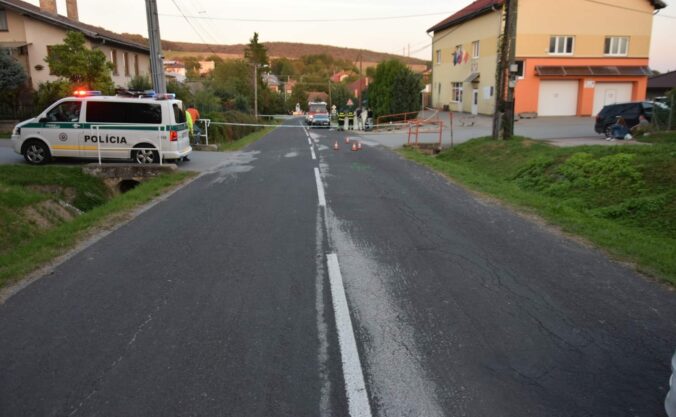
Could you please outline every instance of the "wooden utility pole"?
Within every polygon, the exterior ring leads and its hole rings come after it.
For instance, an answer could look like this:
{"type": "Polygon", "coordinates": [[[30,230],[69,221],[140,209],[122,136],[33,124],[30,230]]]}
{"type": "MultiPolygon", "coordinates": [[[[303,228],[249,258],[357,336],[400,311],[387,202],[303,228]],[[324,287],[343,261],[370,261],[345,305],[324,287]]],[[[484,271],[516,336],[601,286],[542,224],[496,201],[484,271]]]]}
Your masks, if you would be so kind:
{"type": "Polygon", "coordinates": [[[504,20],[503,29],[499,39],[500,48],[499,48],[497,73],[496,80],[496,107],[493,122],[493,139],[508,139],[513,135],[514,107],[515,69],[516,36],[517,20],[518,0],[505,0],[501,17],[504,20]]]}
{"type": "Polygon", "coordinates": [[[166,94],[166,82],[163,65],[163,57],[161,47],[161,41],[157,5],[157,0],[146,0],[146,7],[148,30],[149,40],[151,75],[153,86],[156,93],[161,94],[166,94]]]}

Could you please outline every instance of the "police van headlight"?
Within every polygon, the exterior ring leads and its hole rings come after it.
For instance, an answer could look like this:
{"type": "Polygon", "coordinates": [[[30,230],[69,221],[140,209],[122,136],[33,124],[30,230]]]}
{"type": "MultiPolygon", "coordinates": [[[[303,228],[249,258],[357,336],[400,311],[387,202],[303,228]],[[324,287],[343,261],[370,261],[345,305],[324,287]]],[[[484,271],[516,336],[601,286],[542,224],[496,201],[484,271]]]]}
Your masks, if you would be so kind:
{"type": "Polygon", "coordinates": [[[21,127],[18,127],[18,126],[13,129],[12,135],[20,135],[21,129],[21,127]]]}

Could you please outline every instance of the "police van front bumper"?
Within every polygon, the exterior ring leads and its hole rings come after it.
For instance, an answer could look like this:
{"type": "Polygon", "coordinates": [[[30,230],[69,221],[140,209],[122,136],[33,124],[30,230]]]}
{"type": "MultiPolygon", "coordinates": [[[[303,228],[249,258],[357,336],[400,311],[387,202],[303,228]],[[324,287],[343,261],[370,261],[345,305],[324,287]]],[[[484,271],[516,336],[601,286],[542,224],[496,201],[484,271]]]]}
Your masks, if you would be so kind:
{"type": "Polygon", "coordinates": [[[20,135],[15,134],[11,136],[11,141],[13,149],[17,154],[21,154],[21,149],[22,143],[20,135]]]}

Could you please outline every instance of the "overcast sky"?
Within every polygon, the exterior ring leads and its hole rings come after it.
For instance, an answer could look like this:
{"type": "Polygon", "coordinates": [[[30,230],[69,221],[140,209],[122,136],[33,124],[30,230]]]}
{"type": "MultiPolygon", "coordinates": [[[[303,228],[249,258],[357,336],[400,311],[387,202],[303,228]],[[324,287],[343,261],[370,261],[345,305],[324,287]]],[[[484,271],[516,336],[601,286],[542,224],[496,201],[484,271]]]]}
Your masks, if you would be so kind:
{"type": "MultiPolygon", "coordinates": [[[[430,39],[425,32],[429,27],[470,3],[472,0],[426,0],[417,2],[409,0],[295,0],[290,1],[268,0],[157,0],[160,16],[160,26],[163,39],[203,43],[227,44],[246,43],[254,31],[259,32],[261,41],[285,41],[323,44],[401,54],[410,49],[411,55],[424,59],[431,59],[430,39]],[[187,16],[192,26],[180,14],[178,8],[187,16]],[[370,19],[353,21],[339,21],[342,19],[370,19]],[[311,20],[325,20],[316,23],[311,20]]],[[[114,31],[147,34],[144,0],[79,0],[80,19],[84,22],[101,26],[114,31]]],[[[676,70],[676,0],[666,0],[670,5],[659,13],[673,18],[655,17],[650,66],[661,71],[676,70]]],[[[57,0],[60,12],[65,13],[65,0],[57,0]]],[[[28,0],[35,5],[39,4],[39,0],[28,0]]],[[[600,20],[599,24],[613,24],[600,20]]]]}

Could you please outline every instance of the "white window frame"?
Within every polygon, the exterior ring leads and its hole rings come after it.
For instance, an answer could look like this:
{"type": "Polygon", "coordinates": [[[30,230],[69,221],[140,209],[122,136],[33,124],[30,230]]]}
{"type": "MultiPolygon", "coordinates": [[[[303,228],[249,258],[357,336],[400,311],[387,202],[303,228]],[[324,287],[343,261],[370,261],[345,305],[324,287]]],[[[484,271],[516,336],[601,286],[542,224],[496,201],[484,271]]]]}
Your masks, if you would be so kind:
{"type": "Polygon", "coordinates": [[[472,58],[477,59],[479,58],[480,54],[480,41],[474,41],[472,44],[473,51],[472,58]]]}
{"type": "Polygon", "coordinates": [[[548,50],[550,55],[573,55],[575,50],[575,37],[570,35],[554,35],[550,37],[550,44],[548,50]],[[572,40],[571,50],[570,52],[566,51],[569,39],[572,40]],[[551,50],[551,43],[553,39],[555,42],[554,47],[554,51],[551,50]]]}
{"type": "Polygon", "coordinates": [[[5,32],[9,31],[8,20],[7,13],[6,9],[0,8],[0,32],[5,32]]]}
{"type": "Polygon", "coordinates": [[[441,49],[437,49],[436,52],[436,63],[437,65],[441,64],[441,57],[442,59],[441,49]]]}
{"type": "Polygon", "coordinates": [[[453,103],[462,103],[463,101],[464,90],[464,86],[462,82],[452,82],[451,85],[451,100],[449,100],[453,103]]]}
{"type": "Polygon", "coordinates": [[[604,43],[604,55],[609,56],[628,56],[630,38],[627,36],[606,36],[604,43]],[[608,50],[606,50],[606,45],[609,41],[608,50]],[[622,46],[624,46],[624,51],[622,51],[622,46]]]}

